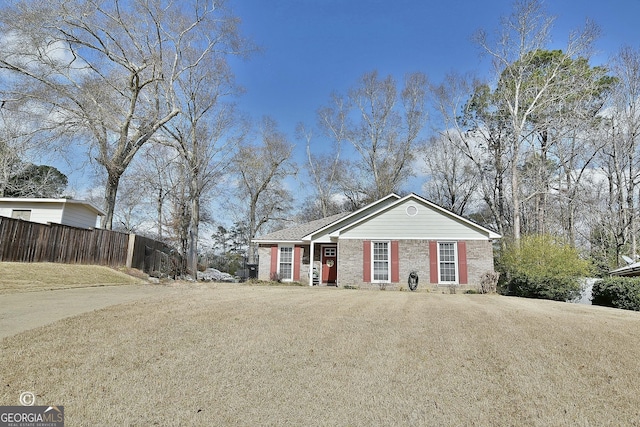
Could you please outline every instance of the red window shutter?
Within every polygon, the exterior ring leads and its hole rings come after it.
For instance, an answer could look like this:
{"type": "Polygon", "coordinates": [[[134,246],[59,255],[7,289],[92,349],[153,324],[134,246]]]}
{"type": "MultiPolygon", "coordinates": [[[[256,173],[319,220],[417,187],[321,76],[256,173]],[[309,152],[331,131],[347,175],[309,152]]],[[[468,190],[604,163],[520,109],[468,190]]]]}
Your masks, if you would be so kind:
{"type": "Polygon", "coordinates": [[[371,241],[364,240],[363,245],[363,282],[368,283],[366,282],[371,282],[371,241]]]}
{"type": "Polygon", "coordinates": [[[457,245],[458,259],[459,284],[468,284],[467,260],[466,243],[465,241],[458,241],[457,245]]]}
{"type": "Polygon", "coordinates": [[[278,246],[274,244],[271,248],[270,273],[270,278],[275,274],[277,273],[278,269],[278,246]]]}
{"type": "Polygon", "coordinates": [[[429,250],[430,272],[430,283],[434,284],[438,283],[438,252],[437,246],[438,246],[436,241],[429,241],[429,250]]]}
{"type": "Polygon", "coordinates": [[[399,274],[399,241],[391,241],[391,283],[397,283],[400,281],[399,274]]]}
{"type": "Polygon", "coordinates": [[[296,246],[294,247],[293,272],[293,279],[294,281],[298,281],[300,280],[301,248],[300,246],[296,246]]]}

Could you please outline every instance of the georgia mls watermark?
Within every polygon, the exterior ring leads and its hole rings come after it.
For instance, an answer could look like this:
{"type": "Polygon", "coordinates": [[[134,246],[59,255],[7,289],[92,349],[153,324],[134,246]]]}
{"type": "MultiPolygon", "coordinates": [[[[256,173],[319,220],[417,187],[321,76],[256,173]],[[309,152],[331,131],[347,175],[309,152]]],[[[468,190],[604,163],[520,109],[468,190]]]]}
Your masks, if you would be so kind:
{"type": "Polygon", "coordinates": [[[20,394],[19,401],[22,406],[0,406],[0,427],[64,427],[64,406],[35,406],[35,394],[31,392],[24,392],[20,394]]]}

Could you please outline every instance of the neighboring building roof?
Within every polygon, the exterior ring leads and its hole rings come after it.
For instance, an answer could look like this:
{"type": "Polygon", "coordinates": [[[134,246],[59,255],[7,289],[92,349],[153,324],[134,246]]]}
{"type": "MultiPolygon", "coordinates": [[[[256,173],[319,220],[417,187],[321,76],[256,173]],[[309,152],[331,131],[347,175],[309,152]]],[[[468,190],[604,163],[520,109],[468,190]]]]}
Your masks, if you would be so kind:
{"type": "Polygon", "coordinates": [[[294,226],[260,236],[252,240],[259,243],[279,242],[286,241],[301,241],[303,237],[308,235],[351,214],[350,212],[345,212],[294,226]]]}
{"type": "Polygon", "coordinates": [[[322,233],[330,233],[331,236],[336,237],[344,230],[351,229],[379,214],[410,199],[420,202],[433,210],[451,218],[484,235],[490,239],[498,239],[502,236],[478,224],[437,205],[413,193],[403,197],[391,194],[354,212],[335,215],[325,218],[281,230],[253,239],[254,242],[261,243],[292,242],[308,241],[313,240],[322,233]]]}
{"type": "Polygon", "coordinates": [[[97,207],[92,203],[87,201],[61,198],[62,199],[48,198],[28,198],[9,197],[5,198],[0,198],[0,203],[6,202],[7,203],[42,203],[73,204],[84,205],[96,214],[100,216],[104,216],[106,214],[101,209],[97,207]]]}
{"type": "Polygon", "coordinates": [[[609,274],[615,276],[628,276],[626,277],[635,276],[640,276],[640,262],[636,262],[631,264],[611,270],[609,274]]]}

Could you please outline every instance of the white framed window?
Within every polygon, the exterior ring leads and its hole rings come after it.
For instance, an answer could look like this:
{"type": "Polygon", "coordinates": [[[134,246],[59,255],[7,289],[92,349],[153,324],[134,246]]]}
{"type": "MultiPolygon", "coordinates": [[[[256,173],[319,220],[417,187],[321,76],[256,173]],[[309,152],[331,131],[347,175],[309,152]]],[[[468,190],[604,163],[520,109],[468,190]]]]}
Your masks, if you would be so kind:
{"type": "Polygon", "coordinates": [[[390,246],[389,241],[373,241],[371,245],[372,254],[371,258],[372,262],[372,282],[390,282],[390,246]]]}
{"type": "Polygon", "coordinates": [[[324,247],[324,256],[327,257],[335,257],[337,253],[337,248],[335,247],[324,247]]]}
{"type": "Polygon", "coordinates": [[[278,273],[281,280],[285,281],[289,281],[293,280],[293,246],[280,246],[278,254],[278,273]]]}
{"type": "Polygon", "coordinates": [[[444,284],[457,284],[458,282],[457,246],[456,242],[438,242],[438,271],[439,283],[444,284]]]}
{"type": "Polygon", "coordinates": [[[31,214],[31,210],[25,209],[13,209],[12,212],[12,218],[17,219],[25,220],[26,221],[30,221],[31,214]]]}

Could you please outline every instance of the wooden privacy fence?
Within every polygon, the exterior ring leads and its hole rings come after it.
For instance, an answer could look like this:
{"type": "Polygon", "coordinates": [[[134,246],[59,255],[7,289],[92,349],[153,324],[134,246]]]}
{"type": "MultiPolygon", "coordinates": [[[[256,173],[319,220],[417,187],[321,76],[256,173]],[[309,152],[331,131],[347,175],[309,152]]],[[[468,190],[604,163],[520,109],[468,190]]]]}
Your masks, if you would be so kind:
{"type": "Polygon", "coordinates": [[[180,255],[164,243],[133,234],[129,234],[100,229],[85,229],[56,224],[42,224],[4,217],[0,217],[0,261],[29,262],[45,262],[107,265],[114,267],[126,266],[136,268],[145,272],[175,276],[182,273],[184,262],[180,255]]]}
{"type": "Polygon", "coordinates": [[[179,253],[169,246],[161,242],[152,239],[137,235],[130,235],[128,251],[127,266],[139,269],[153,275],[166,275],[174,277],[181,275],[186,271],[185,259],[179,253]]]}

